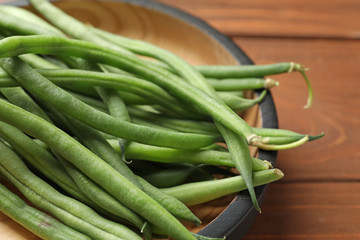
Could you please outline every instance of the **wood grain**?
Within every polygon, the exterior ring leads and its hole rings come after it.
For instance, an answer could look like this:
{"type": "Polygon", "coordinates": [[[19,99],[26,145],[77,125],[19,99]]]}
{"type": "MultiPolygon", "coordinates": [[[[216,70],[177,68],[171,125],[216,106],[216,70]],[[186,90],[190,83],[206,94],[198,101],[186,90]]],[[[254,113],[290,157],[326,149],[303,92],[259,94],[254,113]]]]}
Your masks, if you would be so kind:
{"type": "Polygon", "coordinates": [[[274,239],[298,240],[302,239],[337,240],[342,239],[347,240],[360,238],[360,222],[357,220],[360,213],[360,207],[359,203],[360,195],[360,186],[359,182],[341,182],[335,183],[331,182],[317,183],[310,182],[308,183],[275,183],[271,185],[263,207],[264,214],[260,214],[244,239],[248,240],[253,239],[263,239],[276,240],[274,239]]]}
{"type": "Polygon", "coordinates": [[[284,0],[271,1],[263,0],[250,1],[242,0],[207,0],[205,5],[203,0],[183,0],[179,1],[167,0],[159,0],[161,2],[175,6],[207,21],[213,26],[228,35],[254,36],[303,37],[340,38],[345,38],[360,39],[360,18],[359,14],[360,2],[356,0],[336,0],[332,1],[320,0],[309,1],[295,0],[290,1],[284,0]]]}

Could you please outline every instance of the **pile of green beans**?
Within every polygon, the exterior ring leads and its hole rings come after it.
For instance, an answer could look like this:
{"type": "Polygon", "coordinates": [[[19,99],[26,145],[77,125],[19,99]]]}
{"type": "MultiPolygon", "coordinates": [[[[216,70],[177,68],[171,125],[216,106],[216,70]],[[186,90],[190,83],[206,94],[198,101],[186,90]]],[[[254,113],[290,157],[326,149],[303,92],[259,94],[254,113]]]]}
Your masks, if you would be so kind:
{"type": "Polygon", "coordinates": [[[313,136],[284,129],[266,129],[252,127],[241,118],[241,113],[262,102],[271,87],[277,87],[279,82],[266,76],[297,71],[304,77],[309,90],[307,107],[311,106],[312,90],[303,65],[290,62],[263,65],[239,66],[192,66],[172,53],[152,44],[119,36],[84,24],[56,7],[46,0],[30,0],[31,5],[50,23],[23,8],[0,5],[0,109],[0,172],[3,179],[16,188],[34,205],[52,215],[47,215],[26,205],[19,197],[0,184],[0,210],[43,239],[101,239],[150,240],[156,237],[170,237],[177,240],[212,239],[192,233],[180,221],[187,221],[200,226],[202,221],[188,207],[201,204],[244,190],[248,191],[255,209],[261,211],[256,198],[254,187],[282,179],[283,173],[268,161],[251,156],[249,146],[272,151],[293,148],[320,138],[323,134],[313,136]],[[244,98],[245,92],[262,90],[258,97],[253,99],[244,98]]]}

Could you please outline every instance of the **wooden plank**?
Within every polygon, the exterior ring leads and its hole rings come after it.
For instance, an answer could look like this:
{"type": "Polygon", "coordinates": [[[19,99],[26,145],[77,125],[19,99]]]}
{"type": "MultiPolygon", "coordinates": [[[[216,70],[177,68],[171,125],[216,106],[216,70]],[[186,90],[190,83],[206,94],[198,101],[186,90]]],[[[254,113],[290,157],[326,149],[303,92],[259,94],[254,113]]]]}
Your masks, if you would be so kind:
{"type": "Polygon", "coordinates": [[[235,42],[244,49],[256,64],[264,64],[276,62],[293,61],[301,63],[310,68],[308,74],[313,86],[314,94],[314,102],[312,108],[306,110],[302,108],[306,101],[307,90],[301,76],[297,73],[273,76],[280,81],[280,85],[272,91],[277,109],[280,124],[280,128],[288,129],[307,134],[318,134],[322,131],[326,134],[324,138],[295,149],[280,152],[277,166],[285,172],[285,180],[307,180],[316,179],[321,180],[332,179],[336,180],[351,179],[360,179],[360,174],[358,170],[360,164],[359,160],[360,156],[358,149],[360,132],[360,99],[358,93],[358,88],[360,84],[358,80],[360,59],[360,41],[322,40],[276,39],[246,38],[235,38],[235,42]]]}
{"type": "Polygon", "coordinates": [[[287,36],[310,37],[335,38],[360,38],[360,18],[359,14],[360,2],[356,0],[345,0],[328,1],[322,0],[306,1],[296,0],[292,1],[280,0],[275,1],[259,0],[254,1],[236,0],[207,0],[205,5],[203,0],[184,0],[180,1],[166,0],[159,0],[159,1],[179,8],[205,20],[213,26],[228,35],[255,36],[287,36]]]}
{"type": "Polygon", "coordinates": [[[341,183],[327,182],[325,183],[295,183],[288,184],[274,183],[270,185],[268,194],[262,207],[263,213],[258,216],[253,225],[243,240],[258,239],[265,239],[269,240],[282,239],[290,240],[294,239],[345,240],[360,239],[360,222],[357,220],[360,213],[360,207],[358,199],[360,199],[360,186],[359,182],[347,182],[341,183]]]}

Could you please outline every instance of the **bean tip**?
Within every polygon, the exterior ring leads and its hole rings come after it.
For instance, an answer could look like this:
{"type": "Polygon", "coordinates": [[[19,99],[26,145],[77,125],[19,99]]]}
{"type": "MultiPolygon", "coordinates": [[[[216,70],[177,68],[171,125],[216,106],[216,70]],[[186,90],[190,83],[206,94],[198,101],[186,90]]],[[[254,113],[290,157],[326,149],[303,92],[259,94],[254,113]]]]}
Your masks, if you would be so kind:
{"type": "Polygon", "coordinates": [[[279,169],[274,169],[274,174],[278,175],[279,177],[279,179],[283,177],[284,177],[284,173],[279,169]]]}

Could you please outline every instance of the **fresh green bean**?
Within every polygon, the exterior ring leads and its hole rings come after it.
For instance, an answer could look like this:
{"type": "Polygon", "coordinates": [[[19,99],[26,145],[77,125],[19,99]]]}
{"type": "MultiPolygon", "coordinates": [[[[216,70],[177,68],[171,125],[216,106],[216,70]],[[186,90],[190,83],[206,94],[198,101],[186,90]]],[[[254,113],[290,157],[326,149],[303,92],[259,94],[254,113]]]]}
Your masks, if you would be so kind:
{"type": "Polygon", "coordinates": [[[63,224],[51,216],[46,214],[35,208],[31,207],[24,202],[21,198],[9,190],[2,184],[0,182],[0,211],[7,215],[15,221],[23,226],[36,235],[46,240],[90,240],[90,238],[79,232],[63,224]]]}
{"type": "Polygon", "coordinates": [[[25,34],[32,34],[65,36],[60,30],[56,28],[49,24],[38,16],[27,10],[18,7],[6,5],[0,5],[0,27],[11,31],[16,33],[25,34]]]}
{"type": "MultiPolygon", "coordinates": [[[[230,157],[229,153],[220,151],[212,150],[184,150],[159,147],[141,144],[133,142],[128,142],[126,156],[129,159],[139,160],[143,160],[167,163],[184,163],[197,164],[216,165],[223,166],[234,167],[234,164],[230,157]]],[[[270,168],[271,168],[271,164],[260,159],[252,158],[252,165],[254,171],[264,170],[270,168]]],[[[115,140],[108,140],[112,147],[119,152],[121,152],[115,140]]]]}
{"type": "MultiPolygon", "coordinates": [[[[236,131],[229,126],[223,126],[224,122],[212,115],[215,121],[215,123],[228,145],[236,166],[245,179],[254,205],[256,209],[260,210],[256,198],[255,193],[253,189],[251,176],[252,172],[251,158],[248,150],[246,141],[250,142],[248,137],[253,136],[250,131],[247,133],[243,134],[246,130],[252,129],[248,126],[242,130],[243,133],[236,132],[242,136],[242,137],[234,135],[236,131]],[[245,141],[241,138],[245,137],[245,141]],[[227,129],[230,127],[231,130],[227,129]]],[[[135,51],[140,49],[141,52],[162,60],[164,62],[174,68],[178,74],[195,86],[203,90],[213,98],[213,100],[223,103],[216,95],[215,90],[205,80],[198,71],[196,71],[187,63],[171,53],[154,46],[139,41],[132,44],[136,46],[135,51]]],[[[118,42],[127,41],[127,39],[120,39],[116,41],[117,38],[110,34],[105,34],[101,35],[109,40],[112,40],[118,42]]],[[[123,44],[124,45],[131,45],[131,43],[123,44]]]]}
{"type": "Polygon", "coordinates": [[[118,200],[128,207],[142,216],[150,222],[162,229],[168,234],[176,239],[182,240],[189,240],[194,238],[183,225],[179,222],[159,204],[140,190],[128,180],[98,157],[62,131],[46,121],[0,99],[0,120],[4,121],[22,130],[32,136],[41,140],[77,167],[84,173],[106,190],[118,200]]]}
{"type": "Polygon", "coordinates": [[[52,121],[50,119],[37,103],[21,88],[19,87],[13,87],[15,88],[10,88],[0,89],[1,93],[5,96],[8,101],[26,110],[43,118],[48,121],[52,121]]]}
{"type": "Polygon", "coordinates": [[[46,150],[41,147],[25,134],[16,128],[15,128],[10,125],[0,121],[0,136],[7,142],[19,153],[33,166],[63,189],[70,194],[81,201],[93,207],[93,203],[84,195],[80,191],[63,168],[55,158],[46,150]]]}
{"type": "MultiPolygon", "coordinates": [[[[212,97],[216,101],[222,102],[216,94],[214,89],[205,80],[199,72],[194,70],[190,65],[173,54],[167,51],[141,41],[131,41],[127,39],[119,37],[100,31],[95,31],[101,36],[115,43],[117,43],[123,47],[129,46],[130,49],[138,53],[157,58],[169,65],[181,76],[195,86],[200,88],[212,97]]],[[[241,137],[235,134],[236,131],[228,125],[223,126],[225,123],[212,115],[213,118],[217,127],[227,143],[236,166],[245,179],[254,205],[257,210],[260,210],[256,198],[255,193],[253,189],[251,176],[252,172],[251,158],[248,150],[246,141],[251,142],[249,139],[250,136],[256,139],[257,137],[251,134],[250,130],[247,135],[237,132],[241,137]]],[[[248,125],[244,131],[251,129],[248,125]]]]}
{"type": "Polygon", "coordinates": [[[291,62],[284,62],[282,63],[269,64],[259,65],[238,65],[234,66],[220,65],[199,65],[194,67],[205,77],[220,79],[237,78],[262,77],[272,75],[291,72],[303,69],[303,67],[299,64],[291,62]]]}
{"type": "Polygon", "coordinates": [[[194,134],[179,133],[171,131],[161,131],[119,120],[115,118],[88,106],[65,91],[57,87],[41,75],[32,69],[18,58],[0,59],[1,66],[16,79],[22,82],[22,85],[36,96],[44,101],[49,103],[60,109],[64,112],[81,121],[109,134],[113,135],[133,141],[141,142],[149,144],[160,145],[178,148],[197,148],[212,144],[216,140],[213,136],[194,134]]]}
{"type": "Polygon", "coordinates": [[[265,78],[251,78],[229,79],[208,79],[210,78],[206,79],[210,84],[216,91],[240,91],[247,90],[268,89],[272,87],[276,86],[280,83],[272,79],[268,78],[264,79],[265,78]]]}
{"type": "Polygon", "coordinates": [[[284,62],[282,63],[271,64],[263,65],[250,65],[228,66],[223,66],[219,65],[215,66],[196,66],[196,68],[202,75],[206,77],[222,79],[225,78],[237,78],[260,77],[271,75],[285,73],[290,73],[296,71],[300,73],[303,77],[307,85],[308,89],[308,99],[305,108],[309,108],[312,104],[313,94],[312,87],[308,78],[306,74],[306,68],[300,64],[292,62],[284,62]]]}
{"type": "Polygon", "coordinates": [[[255,142],[255,140],[260,141],[252,132],[251,127],[242,119],[222,102],[216,100],[197,88],[185,83],[183,80],[166,71],[147,64],[131,56],[87,42],[77,40],[73,40],[52,36],[15,36],[6,38],[0,41],[0,57],[6,57],[15,56],[27,53],[61,54],[81,57],[107,64],[120,67],[130,72],[134,72],[143,76],[146,80],[150,80],[167,90],[189,104],[193,104],[202,111],[210,115],[215,119],[228,127],[228,128],[247,139],[249,143],[255,142]]]}
{"type": "MultiPolygon", "coordinates": [[[[136,185],[141,187],[133,173],[128,168],[125,163],[121,161],[120,157],[102,137],[97,131],[69,117],[64,116],[54,109],[50,109],[56,116],[63,123],[76,134],[76,137],[86,146],[96,154],[108,163],[129,180],[136,185]]],[[[123,218],[132,223],[140,229],[142,229],[146,239],[151,239],[151,233],[147,227],[143,228],[144,224],[145,224],[143,220],[139,218],[136,214],[126,208],[116,200],[85,176],[69,163],[65,162],[62,157],[57,154],[60,161],[68,173],[72,178],[81,191],[93,201],[107,211],[115,215],[123,218]]]]}
{"type": "Polygon", "coordinates": [[[112,48],[114,50],[128,54],[130,54],[130,52],[126,50],[108,42],[103,40],[102,38],[98,37],[86,28],[84,24],[79,21],[71,16],[67,14],[60,9],[51,4],[49,1],[39,0],[30,0],[31,5],[55,26],[63,31],[67,34],[76,38],[85,40],[90,42],[94,42],[103,46],[112,48]]]}
{"type": "Polygon", "coordinates": [[[222,125],[216,122],[215,124],[221,134],[224,138],[231,158],[233,161],[236,168],[240,173],[243,178],[246,185],[254,207],[257,211],[261,212],[261,210],[257,200],[254,188],[253,181],[252,159],[250,153],[249,149],[246,142],[246,139],[239,135],[234,134],[234,133],[227,129],[222,125]]]}
{"type": "Polygon", "coordinates": [[[1,152],[0,161],[0,169],[3,175],[10,181],[34,204],[49,211],[66,224],[71,226],[77,230],[86,234],[95,239],[141,239],[138,235],[121,225],[103,218],[90,208],[74,199],[63,195],[31,172],[16,154],[11,149],[0,143],[1,152]]]}
{"type": "MultiPolygon", "coordinates": [[[[87,147],[97,155],[107,162],[113,168],[120,173],[135,185],[149,194],[152,198],[156,200],[165,208],[171,213],[176,216],[182,219],[192,221],[197,218],[184,206],[183,207],[184,209],[179,213],[180,206],[177,207],[175,212],[171,211],[175,208],[173,208],[174,200],[169,205],[168,202],[163,203],[162,199],[161,192],[157,192],[156,194],[151,194],[155,191],[151,190],[143,189],[143,185],[139,183],[135,176],[127,166],[120,158],[120,156],[109,144],[102,136],[95,131],[88,127],[73,119],[65,118],[61,119],[69,124],[66,124],[76,135],[79,139],[87,147]],[[187,213],[182,215],[183,212],[187,213]]],[[[61,117],[58,113],[57,117],[61,117]]],[[[149,187],[146,184],[145,187],[149,187]]]]}
{"type": "MultiPolygon", "coordinates": [[[[175,197],[187,205],[190,206],[206,202],[234,193],[247,189],[244,180],[242,176],[236,176],[222,179],[207,181],[195,183],[189,183],[181,185],[175,187],[160,189],[163,191],[175,197]]],[[[253,176],[254,182],[254,186],[258,186],[266,184],[277,180],[283,177],[283,173],[278,169],[271,169],[257,172],[254,172],[253,176]]]]}
{"type": "MultiPolygon", "coordinates": [[[[128,109],[133,122],[141,122],[141,124],[148,124],[155,121],[159,125],[165,127],[183,132],[206,134],[211,135],[220,136],[218,131],[215,126],[212,122],[201,121],[197,121],[186,119],[179,119],[169,118],[156,114],[143,111],[136,108],[129,107],[128,109]]],[[[273,144],[277,145],[288,144],[299,140],[305,137],[305,135],[300,133],[285,129],[265,128],[259,128],[253,127],[252,129],[254,133],[258,135],[263,137],[264,143],[269,144],[273,144]]],[[[318,139],[324,136],[324,133],[316,135],[308,135],[310,141],[318,139]]]]}
{"type": "Polygon", "coordinates": [[[141,187],[132,171],[128,167],[125,162],[123,162],[119,153],[115,151],[101,134],[96,130],[74,119],[69,116],[61,114],[61,113],[52,107],[48,106],[51,112],[55,114],[56,118],[57,118],[68,128],[73,132],[76,138],[86,147],[102,159],[131,182],[138,187],[141,188],[141,187]]]}
{"type": "Polygon", "coordinates": [[[104,103],[104,102],[97,98],[92,97],[82,94],[74,92],[68,91],[71,94],[75,97],[88,105],[93,107],[100,111],[107,113],[108,113],[108,110],[104,103]]]}
{"type": "MultiPolygon", "coordinates": [[[[158,103],[182,115],[188,115],[194,118],[194,115],[190,115],[180,107],[181,103],[175,99],[160,87],[147,81],[141,79],[128,76],[109,73],[104,73],[91,71],[62,69],[54,69],[50,70],[46,69],[38,69],[37,71],[57,85],[62,87],[79,88],[87,88],[97,86],[130,92],[147,99],[152,102],[158,103]]],[[[0,74],[2,79],[5,79],[6,73],[0,74]]]]}
{"type": "Polygon", "coordinates": [[[144,233],[145,239],[149,240],[152,239],[151,234],[149,227],[144,227],[145,221],[136,214],[127,208],[125,207],[95,183],[83,174],[75,167],[70,163],[65,160],[60,156],[58,156],[59,160],[66,170],[66,171],[72,178],[81,191],[82,192],[100,206],[116,216],[120,217],[127,220],[134,225],[140,229],[144,233]]]}
{"type": "Polygon", "coordinates": [[[20,57],[24,62],[28,63],[31,67],[35,68],[50,69],[54,69],[58,68],[58,66],[44,59],[44,58],[34,54],[25,54],[20,56],[20,57]]]}
{"type": "MultiPolygon", "coordinates": [[[[190,115],[178,107],[182,104],[156,85],[140,79],[132,77],[109,73],[111,74],[105,74],[97,72],[80,70],[56,69],[49,70],[43,69],[37,69],[37,71],[57,85],[66,88],[88,88],[91,86],[101,86],[129,92],[147,99],[147,102],[158,103],[165,106],[182,115],[189,115],[192,119],[197,117],[193,115],[190,115]]],[[[258,99],[247,99],[227,94],[220,97],[229,107],[235,111],[242,111],[260,102],[266,94],[264,92],[258,99]]],[[[10,80],[8,74],[0,71],[0,87],[9,87],[19,85],[10,80]]]]}
{"type": "Polygon", "coordinates": [[[196,166],[191,166],[167,169],[162,169],[158,171],[154,172],[151,172],[142,176],[145,180],[154,186],[159,188],[163,188],[170,187],[182,184],[187,180],[189,176],[202,166],[203,165],[194,165],[196,166]]]}
{"type": "Polygon", "coordinates": [[[221,99],[232,109],[236,112],[242,112],[257,104],[261,103],[265,97],[267,93],[267,91],[266,89],[262,91],[262,93],[257,98],[253,99],[248,99],[239,97],[232,95],[223,95],[221,99]]]}
{"type": "MultiPolygon", "coordinates": [[[[95,87],[98,93],[103,100],[108,109],[108,111],[110,115],[123,121],[126,121],[130,122],[130,117],[126,106],[123,100],[118,93],[118,92],[112,89],[95,87]]],[[[118,138],[118,142],[121,150],[121,158],[123,162],[127,162],[125,156],[126,145],[127,141],[126,139],[118,138]]],[[[106,142],[105,138],[103,142],[106,142]]]]}
{"type": "Polygon", "coordinates": [[[186,119],[180,119],[164,117],[159,114],[143,111],[137,108],[132,107],[128,107],[128,110],[133,122],[134,120],[138,121],[142,119],[151,123],[155,123],[160,126],[165,127],[184,132],[189,132],[203,134],[213,135],[220,136],[220,134],[212,122],[204,121],[197,121],[186,119]]]}
{"type": "Polygon", "coordinates": [[[194,223],[198,225],[200,225],[201,221],[181,202],[172,196],[159,190],[159,189],[155,187],[149,183],[144,179],[138,176],[138,180],[143,187],[144,191],[151,196],[156,196],[156,201],[160,203],[164,206],[168,206],[172,208],[171,209],[172,214],[180,218],[194,223]]]}

